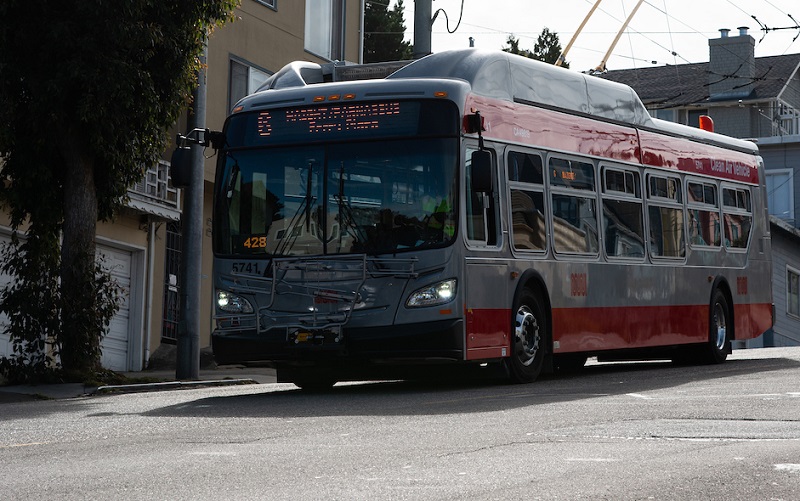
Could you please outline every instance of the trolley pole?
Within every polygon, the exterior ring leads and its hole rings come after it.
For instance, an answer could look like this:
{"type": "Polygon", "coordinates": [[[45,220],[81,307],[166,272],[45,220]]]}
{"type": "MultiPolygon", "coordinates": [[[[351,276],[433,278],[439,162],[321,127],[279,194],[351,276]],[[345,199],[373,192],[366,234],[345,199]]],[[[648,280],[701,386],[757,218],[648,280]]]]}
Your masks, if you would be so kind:
{"type": "MultiPolygon", "coordinates": [[[[200,350],[200,309],[202,258],[202,240],[204,165],[203,149],[196,146],[191,148],[191,179],[184,191],[184,201],[181,219],[182,243],[181,260],[180,315],[178,330],[176,372],[176,380],[199,380],[200,350]]],[[[193,112],[189,116],[189,129],[204,128],[206,117],[206,73],[205,68],[208,52],[207,45],[201,57],[201,68],[198,73],[198,85],[193,94],[193,112]]]]}
{"type": "Polygon", "coordinates": [[[418,59],[431,54],[432,9],[432,0],[415,0],[414,25],[413,59],[418,59]]]}

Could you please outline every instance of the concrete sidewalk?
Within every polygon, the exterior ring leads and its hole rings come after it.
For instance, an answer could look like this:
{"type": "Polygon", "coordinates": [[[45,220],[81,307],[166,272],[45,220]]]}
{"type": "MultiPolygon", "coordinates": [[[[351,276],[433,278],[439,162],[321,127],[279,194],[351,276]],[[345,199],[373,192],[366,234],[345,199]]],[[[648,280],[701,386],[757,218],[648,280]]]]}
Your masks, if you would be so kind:
{"type": "Polygon", "coordinates": [[[159,382],[136,383],[95,387],[77,383],[31,385],[0,385],[0,403],[20,402],[45,399],[61,399],[120,392],[159,391],[183,388],[245,384],[263,384],[276,382],[276,369],[269,368],[234,366],[218,366],[199,370],[199,380],[181,381],[176,379],[175,369],[146,370],[139,372],[126,372],[122,374],[133,381],[144,378],[155,380],[159,382]]]}

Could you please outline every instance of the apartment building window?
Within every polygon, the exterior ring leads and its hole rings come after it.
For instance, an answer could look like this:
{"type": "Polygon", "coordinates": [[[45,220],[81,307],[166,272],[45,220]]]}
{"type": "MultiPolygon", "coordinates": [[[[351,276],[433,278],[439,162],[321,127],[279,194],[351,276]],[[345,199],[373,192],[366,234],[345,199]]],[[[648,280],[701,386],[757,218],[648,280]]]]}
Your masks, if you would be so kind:
{"type": "Polygon", "coordinates": [[[790,135],[800,133],[800,111],[789,105],[779,100],[778,105],[778,112],[780,123],[780,131],[781,135],[790,135]]]}
{"type": "Polygon", "coordinates": [[[277,10],[277,0],[255,0],[256,2],[268,7],[274,10],[277,10]]]}
{"type": "Polygon", "coordinates": [[[229,89],[229,96],[228,109],[230,109],[242,98],[250,94],[256,90],[263,84],[270,75],[270,73],[239,60],[230,59],[229,89]]]}
{"type": "Polygon", "coordinates": [[[800,318],[800,272],[787,266],[787,313],[800,318]]]}
{"type": "Polygon", "coordinates": [[[306,0],[305,25],[305,50],[329,60],[342,60],[344,55],[344,0],[306,0]]]}
{"type": "Polygon", "coordinates": [[[781,219],[794,222],[793,177],[793,169],[775,169],[766,171],[766,180],[768,201],[769,213],[781,219]]]}

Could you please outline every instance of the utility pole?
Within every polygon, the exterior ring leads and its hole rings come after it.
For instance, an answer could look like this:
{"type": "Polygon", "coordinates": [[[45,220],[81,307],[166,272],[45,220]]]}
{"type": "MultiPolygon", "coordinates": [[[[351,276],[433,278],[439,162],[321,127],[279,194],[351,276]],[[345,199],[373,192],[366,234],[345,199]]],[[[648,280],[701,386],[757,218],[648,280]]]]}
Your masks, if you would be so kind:
{"type": "MultiPolygon", "coordinates": [[[[191,174],[189,184],[184,190],[184,201],[181,219],[182,242],[181,263],[180,310],[177,344],[176,379],[181,380],[199,380],[200,350],[200,299],[201,293],[204,165],[203,149],[195,145],[191,150],[191,174]]],[[[189,116],[188,130],[205,128],[206,115],[206,65],[208,50],[206,46],[201,57],[201,65],[198,75],[198,85],[193,94],[193,112],[189,116]]]]}
{"type": "Polygon", "coordinates": [[[414,25],[413,59],[418,59],[431,54],[432,9],[432,0],[415,0],[414,25]]]}

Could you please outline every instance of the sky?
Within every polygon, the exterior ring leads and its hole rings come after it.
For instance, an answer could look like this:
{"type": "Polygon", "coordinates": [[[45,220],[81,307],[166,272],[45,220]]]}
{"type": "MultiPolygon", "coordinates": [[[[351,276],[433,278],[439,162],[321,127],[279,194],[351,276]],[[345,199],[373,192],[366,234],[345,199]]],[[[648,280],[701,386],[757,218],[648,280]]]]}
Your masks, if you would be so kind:
{"type": "MultiPolygon", "coordinates": [[[[797,26],[800,21],[800,3],[796,0],[645,0],[636,12],[606,63],[608,70],[647,67],[658,65],[708,62],[708,40],[720,37],[720,29],[729,28],[731,36],[739,36],[739,27],[746,26],[756,42],[755,57],[800,53],[800,37],[793,41],[800,31],[796,29],[773,29],[797,26]],[[762,25],[771,31],[762,31],[762,25]]],[[[532,50],[544,26],[558,35],[564,49],[597,0],[434,0],[432,11],[442,10],[435,19],[432,30],[431,47],[433,52],[469,47],[469,37],[474,37],[475,48],[503,49],[510,34],[520,39],[520,48],[532,50]],[[462,1],[464,13],[459,23],[462,1]]],[[[638,0],[602,0],[573,44],[566,57],[572,70],[585,71],[598,66],[638,0]]],[[[406,39],[413,43],[414,23],[414,0],[404,0],[406,32],[406,39]]]]}

